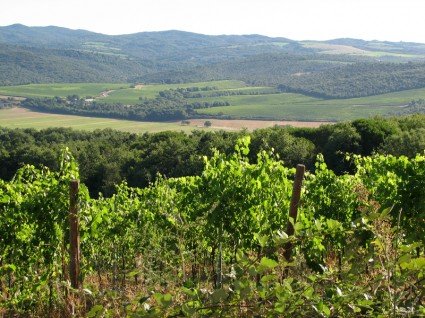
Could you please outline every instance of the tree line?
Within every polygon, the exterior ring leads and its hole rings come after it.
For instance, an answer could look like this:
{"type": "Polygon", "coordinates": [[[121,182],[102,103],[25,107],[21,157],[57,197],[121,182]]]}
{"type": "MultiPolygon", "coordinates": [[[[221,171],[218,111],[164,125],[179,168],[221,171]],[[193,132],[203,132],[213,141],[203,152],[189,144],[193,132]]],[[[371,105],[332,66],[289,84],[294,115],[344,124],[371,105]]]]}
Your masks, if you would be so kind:
{"type": "Polygon", "coordinates": [[[42,130],[0,128],[0,179],[9,180],[20,166],[26,163],[57,168],[56,159],[60,150],[65,146],[69,147],[81,166],[81,179],[88,187],[92,196],[97,196],[100,191],[108,196],[115,192],[115,185],[126,179],[130,186],[144,187],[157,179],[158,174],[168,177],[176,177],[201,174],[203,166],[203,156],[211,156],[214,148],[226,154],[233,152],[236,140],[245,134],[251,136],[251,150],[249,158],[253,163],[256,159],[256,154],[262,150],[273,151],[287,166],[294,166],[299,163],[305,164],[308,169],[314,170],[314,162],[318,153],[324,154],[326,162],[332,170],[339,174],[352,171],[353,163],[346,160],[346,153],[369,155],[375,152],[388,154],[413,156],[425,150],[425,115],[414,115],[405,117],[364,119],[312,128],[275,127],[253,131],[225,132],[194,131],[190,134],[171,131],[151,134],[147,133],[140,135],[116,131],[108,129],[91,132],[78,131],[66,128],[53,128],[42,130]]]}
{"type": "Polygon", "coordinates": [[[137,105],[127,105],[120,103],[110,103],[98,101],[88,101],[84,98],[77,96],[69,96],[66,98],[57,97],[51,98],[28,98],[21,102],[21,106],[37,111],[85,116],[92,116],[133,120],[154,121],[181,120],[189,118],[195,118],[199,116],[195,110],[201,108],[224,106],[230,106],[230,103],[225,101],[199,102],[191,102],[184,98],[183,94],[176,90],[170,90],[166,91],[161,91],[157,97],[153,99],[142,98],[137,105]]]}

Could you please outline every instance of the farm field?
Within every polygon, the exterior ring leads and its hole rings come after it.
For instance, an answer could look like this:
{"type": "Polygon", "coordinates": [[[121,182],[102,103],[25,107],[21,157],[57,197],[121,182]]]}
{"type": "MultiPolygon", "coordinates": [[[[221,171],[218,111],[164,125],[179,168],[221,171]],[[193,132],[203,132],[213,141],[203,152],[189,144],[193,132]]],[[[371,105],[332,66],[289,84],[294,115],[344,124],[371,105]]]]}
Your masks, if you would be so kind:
{"type": "Polygon", "coordinates": [[[89,96],[98,96],[101,92],[114,89],[126,88],[130,87],[130,84],[120,83],[63,83],[61,84],[33,84],[13,86],[4,86],[0,87],[0,95],[16,96],[23,97],[56,97],[54,96],[64,97],[75,94],[82,97],[89,96]]]}
{"type": "Polygon", "coordinates": [[[208,86],[217,88],[219,90],[226,90],[243,89],[247,86],[243,81],[227,80],[223,81],[200,82],[194,83],[172,84],[158,84],[142,85],[138,85],[134,88],[121,89],[113,91],[105,97],[99,97],[97,100],[111,103],[136,104],[140,102],[139,97],[151,99],[155,98],[159,93],[161,91],[172,89],[194,87],[204,87],[208,86]]]}
{"type": "Polygon", "coordinates": [[[17,128],[29,128],[42,129],[52,127],[69,127],[74,129],[91,131],[97,129],[104,129],[109,128],[134,133],[155,132],[169,130],[182,131],[191,132],[195,127],[183,126],[178,122],[143,122],[124,120],[105,118],[85,117],[81,116],[54,114],[35,112],[21,108],[13,108],[0,110],[0,127],[17,128]]]}
{"type": "Polygon", "coordinates": [[[417,99],[425,98],[425,89],[416,89],[366,97],[346,99],[322,99],[310,97],[304,95],[287,93],[249,96],[240,95],[234,96],[226,96],[218,98],[205,98],[201,100],[205,102],[220,101],[229,102],[232,106],[223,106],[211,108],[199,109],[197,113],[212,115],[224,115],[242,118],[269,118],[291,120],[320,121],[332,121],[351,120],[362,117],[394,114],[400,111],[402,107],[411,101],[417,99]]]}
{"type": "Polygon", "coordinates": [[[224,115],[239,118],[259,118],[268,119],[273,118],[277,120],[306,121],[333,121],[354,120],[352,119],[381,115],[386,115],[397,112],[401,106],[377,105],[343,105],[332,102],[324,103],[320,101],[316,102],[303,102],[297,103],[287,102],[283,99],[277,103],[255,103],[255,98],[248,103],[234,104],[231,106],[216,107],[198,110],[198,113],[210,115],[224,115]]]}
{"type": "Polygon", "coordinates": [[[155,98],[160,91],[179,88],[212,86],[219,90],[244,89],[250,89],[244,82],[232,80],[225,80],[221,81],[201,82],[194,83],[172,84],[160,84],[138,85],[131,89],[131,84],[127,83],[72,83],[50,84],[34,84],[11,86],[0,86],[0,95],[27,97],[52,97],[56,96],[63,97],[74,94],[82,97],[89,96],[97,97],[101,92],[113,90],[107,97],[98,97],[99,100],[125,103],[126,99],[136,103],[139,101],[139,97],[155,98]]]}
{"type": "Polygon", "coordinates": [[[83,84],[35,84],[18,86],[0,87],[0,95],[35,97],[48,97],[59,96],[63,97],[74,94],[81,96],[95,96],[97,100],[110,103],[121,103],[127,105],[139,104],[140,98],[154,99],[163,90],[193,87],[214,87],[214,90],[202,91],[203,98],[187,98],[187,103],[202,103],[227,102],[231,106],[225,106],[197,109],[198,114],[230,117],[234,119],[252,119],[275,120],[304,121],[331,121],[352,120],[357,118],[381,115],[389,115],[399,113],[403,106],[408,104],[411,100],[425,99],[425,88],[408,90],[373,96],[347,99],[326,99],[311,97],[305,95],[292,93],[274,93],[274,87],[251,87],[240,81],[231,80],[178,84],[158,84],[144,85],[140,84],[132,87],[128,84],[93,83],[83,84]],[[225,92],[231,96],[213,96],[216,95],[226,95],[225,92]],[[108,94],[100,94],[108,90],[108,94]]]}
{"type": "Polygon", "coordinates": [[[181,125],[181,121],[171,122],[145,122],[103,118],[87,117],[70,115],[52,114],[36,112],[21,108],[13,108],[11,109],[4,109],[0,110],[0,127],[19,128],[29,128],[42,129],[52,127],[68,127],[76,129],[92,131],[91,130],[108,128],[135,133],[154,132],[170,130],[190,132],[196,129],[221,130],[239,130],[244,129],[253,130],[259,128],[271,127],[275,125],[290,125],[296,127],[317,127],[325,123],[317,122],[301,122],[279,121],[243,120],[228,120],[210,119],[212,126],[208,128],[203,127],[204,122],[209,119],[197,119],[191,120],[189,125],[181,125]]]}
{"type": "Polygon", "coordinates": [[[172,84],[161,84],[137,85],[131,89],[131,84],[125,83],[73,83],[51,84],[34,84],[11,86],[4,86],[0,87],[0,95],[26,97],[53,97],[55,96],[64,97],[75,94],[81,97],[91,96],[100,101],[113,103],[136,104],[139,102],[139,97],[150,98],[155,98],[160,91],[171,89],[193,87],[200,87],[213,86],[218,90],[253,89],[250,87],[246,87],[245,83],[241,81],[231,80],[225,80],[221,81],[201,82],[194,83],[172,84]],[[98,96],[105,91],[111,91],[105,96],[98,96]]]}
{"type": "Polygon", "coordinates": [[[153,99],[158,96],[159,92],[164,90],[180,88],[214,86],[218,90],[206,91],[202,93],[207,96],[216,93],[221,93],[230,91],[238,91],[247,94],[253,93],[266,94],[275,89],[274,88],[268,87],[244,87],[244,82],[234,81],[215,81],[213,82],[178,84],[170,84],[164,85],[160,84],[156,85],[141,85],[135,88],[131,88],[114,90],[104,97],[100,96],[96,100],[111,103],[120,103],[133,105],[139,103],[141,98],[153,99]],[[222,87],[220,86],[225,86],[234,88],[228,88],[222,87]]]}

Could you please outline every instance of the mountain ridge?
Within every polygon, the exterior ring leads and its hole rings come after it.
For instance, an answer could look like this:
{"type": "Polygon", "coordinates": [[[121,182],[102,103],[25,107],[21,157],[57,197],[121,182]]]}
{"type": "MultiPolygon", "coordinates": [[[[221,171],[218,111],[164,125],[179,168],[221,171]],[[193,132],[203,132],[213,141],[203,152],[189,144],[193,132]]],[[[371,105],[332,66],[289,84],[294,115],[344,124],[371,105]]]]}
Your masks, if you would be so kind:
{"type": "Polygon", "coordinates": [[[291,39],[281,36],[269,36],[257,33],[245,34],[219,34],[217,35],[205,34],[198,32],[188,31],[176,29],[161,30],[155,31],[141,31],[129,33],[115,34],[108,34],[100,32],[93,31],[85,29],[75,29],[59,26],[54,25],[40,26],[29,26],[24,24],[18,23],[13,24],[0,26],[0,31],[3,29],[14,29],[18,28],[33,29],[54,29],[65,30],[73,32],[82,32],[99,35],[110,37],[119,37],[123,36],[144,34],[167,33],[173,32],[178,33],[182,33],[206,36],[207,37],[248,37],[252,36],[280,40],[296,42],[316,42],[335,43],[343,41],[357,41],[368,42],[391,43],[418,44],[425,45],[425,42],[403,41],[399,41],[379,40],[375,39],[371,40],[367,40],[359,38],[345,37],[339,38],[335,38],[323,40],[306,39],[300,40],[295,40],[291,39]]]}

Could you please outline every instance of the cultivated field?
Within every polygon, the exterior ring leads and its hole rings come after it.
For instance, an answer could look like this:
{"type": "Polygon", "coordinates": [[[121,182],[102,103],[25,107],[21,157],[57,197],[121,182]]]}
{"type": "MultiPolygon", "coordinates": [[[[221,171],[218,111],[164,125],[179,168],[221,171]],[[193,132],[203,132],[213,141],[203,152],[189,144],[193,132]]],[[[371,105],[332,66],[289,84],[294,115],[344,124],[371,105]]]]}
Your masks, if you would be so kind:
{"type": "Polygon", "coordinates": [[[394,114],[400,111],[403,106],[416,99],[425,98],[425,89],[415,89],[367,97],[344,99],[322,99],[305,96],[306,95],[288,93],[248,96],[241,95],[210,98],[205,98],[201,101],[225,101],[229,102],[231,106],[226,106],[201,109],[197,113],[212,115],[224,115],[242,118],[254,118],[295,120],[314,121],[333,121],[350,120],[358,118],[380,115],[387,115],[394,114]]]}
{"type": "Polygon", "coordinates": [[[158,93],[165,90],[172,89],[194,87],[205,87],[207,86],[214,87],[220,90],[242,89],[247,85],[243,82],[239,81],[233,81],[229,80],[227,81],[223,81],[201,82],[195,83],[173,84],[142,85],[138,85],[134,88],[131,88],[116,90],[112,92],[106,97],[102,97],[97,99],[106,102],[115,103],[132,104],[136,104],[140,102],[139,98],[147,98],[152,99],[158,96],[158,93]]]}
{"type": "Polygon", "coordinates": [[[108,128],[135,133],[154,132],[169,130],[182,130],[188,132],[192,131],[195,127],[183,126],[176,122],[171,123],[167,122],[141,122],[115,119],[88,117],[68,115],[52,114],[36,112],[21,108],[13,108],[11,109],[4,109],[0,110],[0,126],[12,128],[30,128],[41,129],[53,127],[68,127],[81,130],[91,130],[108,128]]]}
{"type": "Polygon", "coordinates": [[[84,97],[88,96],[95,97],[104,91],[116,89],[121,89],[130,87],[130,84],[114,83],[65,83],[63,84],[35,84],[12,86],[6,86],[0,87],[0,94],[4,95],[26,97],[56,97],[54,96],[64,97],[75,94],[84,97]]]}
{"type": "Polygon", "coordinates": [[[208,128],[203,127],[204,123],[207,119],[202,119],[190,120],[190,125],[181,125],[181,121],[171,122],[144,122],[114,119],[54,114],[35,112],[21,108],[13,108],[9,109],[0,109],[0,127],[19,128],[29,128],[42,129],[52,127],[68,127],[83,130],[90,130],[110,128],[128,132],[139,133],[164,131],[169,130],[190,132],[196,129],[209,130],[240,130],[245,128],[249,130],[260,128],[270,127],[276,125],[290,125],[296,127],[316,127],[324,123],[312,122],[297,122],[275,121],[237,120],[221,120],[209,119],[213,125],[208,128]]]}
{"type": "Polygon", "coordinates": [[[403,106],[416,99],[425,99],[425,88],[397,92],[367,97],[346,99],[323,99],[306,96],[301,94],[285,93],[275,93],[276,89],[272,87],[249,87],[244,82],[228,80],[224,81],[218,81],[194,83],[146,85],[140,84],[133,86],[129,84],[93,83],[83,84],[35,84],[18,86],[0,87],[0,95],[36,97],[68,96],[74,94],[84,97],[93,96],[97,100],[110,103],[120,103],[128,105],[133,105],[139,103],[141,98],[151,99],[157,97],[159,92],[170,89],[193,87],[214,87],[216,90],[203,91],[204,98],[186,98],[188,104],[198,102],[202,103],[209,102],[228,102],[231,106],[224,106],[200,109],[196,110],[199,114],[225,116],[240,119],[282,120],[297,121],[331,121],[352,120],[358,118],[380,115],[389,115],[398,113],[403,106]],[[216,96],[224,93],[237,94],[229,96],[216,96]],[[101,93],[108,91],[108,94],[101,93]]]}
{"type": "Polygon", "coordinates": [[[135,87],[130,87],[133,85],[126,83],[74,83],[52,84],[35,84],[11,86],[4,86],[0,87],[0,95],[27,97],[53,97],[55,96],[64,97],[75,94],[81,97],[94,97],[98,100],[112,103],[135,104],[139,103],[139,97],[146,98],[155,98],[160,91],[171,89],[193,87],[205,87],[207,86],[214,87],[218,90],[250,89],[243,81],[227,80],[222,81],[202,82],[192,83],[170,84],[135,85],[135,87]],[[102,96],[101,92],[110,91],[106,96],[102,96]]]}

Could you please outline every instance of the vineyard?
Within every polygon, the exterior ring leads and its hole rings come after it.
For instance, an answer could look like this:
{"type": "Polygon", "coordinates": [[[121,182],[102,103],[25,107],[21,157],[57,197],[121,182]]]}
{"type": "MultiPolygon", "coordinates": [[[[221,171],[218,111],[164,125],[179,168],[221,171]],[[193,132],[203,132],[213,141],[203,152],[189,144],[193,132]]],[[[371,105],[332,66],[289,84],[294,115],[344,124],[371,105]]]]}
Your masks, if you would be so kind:
{"type": "Polygon", "coordinates": [[[369,157],[347,156],[355,168],[355,174],[337,175],[326,166],[322,157],[318,156],[314,173],[306,172],[303,180],[297,217],[288,216],[293,196],[295,169],[285,166],[273,152],[260,152],[254,165],[248,161],[250,138],[246,137],[239,140],[233,154],[227,155],[217,152],[210,158],[204,158],[204,172],[199,176],[168,179],[161,176],[147,188],[131,188],[123,182],[111,198],[90,199],[87,188],[81,183],[78,194],[78,211],[80,252],[77,258],[80,268],[76,283],[72,278],[73,260],[70,256],[70,183],[79,179],[78,165],[68,150],[63,150],[58,171],[28,166],[21,168],[10,182],[0,181],[0,316],[9,317],[39,316],[62,317],[360,317],[422,317],[425,313],[425,155],[418,155],[414,158],[377,155],[369,157]]]}

